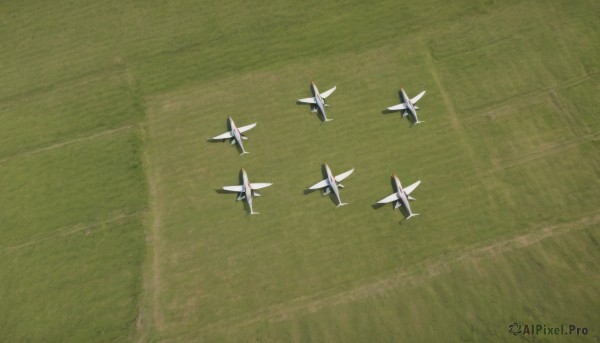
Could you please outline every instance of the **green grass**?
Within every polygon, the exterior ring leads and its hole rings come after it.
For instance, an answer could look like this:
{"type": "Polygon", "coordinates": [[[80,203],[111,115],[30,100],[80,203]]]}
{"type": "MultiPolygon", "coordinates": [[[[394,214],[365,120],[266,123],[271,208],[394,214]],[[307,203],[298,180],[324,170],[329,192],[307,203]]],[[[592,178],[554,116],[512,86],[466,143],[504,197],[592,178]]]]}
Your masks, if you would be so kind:
{"type": "Polygon", "coordinates": [[[598,4],[593,1],[560,2],[395,2],[230,2],[67,3],[39,4],[7,3],[0,5],[0,35],[7,38],[0,59],[4,72],[0,92],[0,143],[1,237],[0,293],[3,297],[0,319],[0,341],[507,341],[510,322],[587,325],[591,334],[574,340],[598,340],[598,214],[600,165],[598,139],[598,4]],[[396,172],[405,186],[421,178],[412,208],[421,215],[407,222],[389,206],[373,210],[372,203],[391,193],[390,174],[396,172]],[[302,191],[322,178],[321,163],[328,162],[335,174],[355,167],[340,196],[350,205],[337,209],[330,198],[302,191]],[[273,182],[253,204],[260,215],[252,217],[234,195],[216,193],[221,186],[237,184],[242,166],[254,182],[273,182]],[[335,121],[323,125],[294,100],[308,96],[311,79],[323,90],[337,84],[327,114],[335,121]],[[411,96],[426,88],[419,115],[426,123],[412,128],[397,114],[380,113],[398,102],[397,89],[402,85],[411,96]],[[244,145],[251,154],[240,157],[231,145],[207,142],[208,138],[225,131],[228,114],[241,126],[258,121],[244,145]]]}

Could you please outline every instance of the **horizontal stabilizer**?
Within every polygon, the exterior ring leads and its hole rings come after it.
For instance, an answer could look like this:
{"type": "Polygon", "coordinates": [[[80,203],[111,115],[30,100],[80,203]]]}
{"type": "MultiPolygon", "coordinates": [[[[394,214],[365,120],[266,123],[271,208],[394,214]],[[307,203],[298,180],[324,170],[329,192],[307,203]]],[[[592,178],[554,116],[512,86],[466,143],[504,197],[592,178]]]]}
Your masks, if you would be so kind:
{"type": "Polygon", "coordinates": [[[411,218],[412,217],[420,215],[417,213],[412,213],[407,217],[406,218],[407,220],[411,218]]]}
{"type": "Polygon", "coordinates": [[[259,189],[268,187],[272,185],[272,183],[250,183],[250,188],[253,189],[259,189]]]}
{"type": "Polygon", "coordinates": [[[406,109],[406,105],[402,103],[403,104],[400,104],[386,108],[389,110],[392,111],[404,110],[406,109]]]}
{"type": "Polygon", "coordinates": [[[234,186],[227,186],[223,187],[224,190],[234,192],[242,192],[243,190],[243,185],[238,185],[234,186]]]}
{"type": "Polygon", "coordinates": [[[337,205],[336,208],[339,207],[349,204],[347,203],[341,203],[337,205]]]}
{"type": "Polygon", "coordinates": [[[336,86],[334,86],[334,87],[320,94],[321,96],[321,98],[325,99],[329,96],[336,90],[336,86]]]}
{"type": "Polygon", "coordinates": [[[230,130],[229,132],[224,133],[220,135],[216,136],[211,139],[215,140],[226,139],[234,137],[230,130]]]}

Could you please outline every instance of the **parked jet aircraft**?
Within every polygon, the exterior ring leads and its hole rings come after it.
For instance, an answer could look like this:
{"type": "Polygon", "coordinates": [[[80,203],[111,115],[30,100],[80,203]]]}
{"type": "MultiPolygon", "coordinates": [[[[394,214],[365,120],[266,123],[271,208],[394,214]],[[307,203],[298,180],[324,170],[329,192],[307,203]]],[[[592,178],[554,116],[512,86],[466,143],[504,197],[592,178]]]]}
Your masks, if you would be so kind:
{"type": "Polygon", "coordinates": [[[298,102],[304,103],[311,104],[311,112],[315,113],[316,112],[320,112],[322,116],[322,123],[333,120],[334,119],[328,119],[326,114],[325,107],[330,105],[325,104],[325,99],[330,95],[336,90],[336,86],[320,94],[313,80],[311,83],[311,89],[314,96],[309,98],[298,99],[298,102]]]}
{"type": "Polygon", "coordinates": [[[400,99],[402,103],[398,105],[393,106],[386,108],[391,111],[403,110],[403,118],[410,114],[412,116],[411,120],[412,124],[411,126],[424,122],[425,121],[419,121],[417,115],[417,110],[420,108],[414,105],[427,91],[423,91],[416,96],[414,98],[410,99],[402,88],[401,88],[399,92],[400,99]]]}
{"type": "Polygon", "coordinates": [[[227,186],[223,187],[224,190],[234,192],[239,192],[236,202],[245,198],[249,205],[250,209],[250,214],[260,214],[253,211],[252,200],[252,196],[261,196],[255,190],[271,186],[273,183],[250,183],[246,172],[242,167],[241,171],[243,179],[242,185],[231,186],[227,186]]]}
{"type": "Polygon", "coordinates": [[[324,166],[327,174],[327,178],[308,188],[312,190],[323,188],[327,187],[323,195],[326,195],[333,191],[338,201],[338,207],[348,204],[346,203],[342,203],[340,198],[339,191],[338,187],[344,188],[344,186],[339,183],[353,173],[354,168],[341,174],[334,177],[328,165],[325,162],[324,166]]]}
{"type": "Polygon", "coordinates": [[[403,205],[408,214],[407,219],[408,219],[419,214],[412,212],[410,208],[409,200],[416,200],[410,196],[411,192],[418,187],[421,181],[420,180],[403,189],[401,185],[400,181],[394,173],[392,176],[395,182],[396,192],[377,202],[381,204],[392,202],[396,201],[394,208],[395,209],[403,205]]]}
{"type": "Polygon", "coordinates": [[[230,131],[212,138],[214,140],[221,140],[225,141],[227,139],[231,139],[231,145],[235,144],[236,142],[239,144],[242,151],[241,155],[248,153],[244,148],[242,140],[248,139],[243,133],[255,127],[257,123],[252,124],[238,128],[236,126],[232,118],[228,116],[229,127],[230,125],[230,131]]]}

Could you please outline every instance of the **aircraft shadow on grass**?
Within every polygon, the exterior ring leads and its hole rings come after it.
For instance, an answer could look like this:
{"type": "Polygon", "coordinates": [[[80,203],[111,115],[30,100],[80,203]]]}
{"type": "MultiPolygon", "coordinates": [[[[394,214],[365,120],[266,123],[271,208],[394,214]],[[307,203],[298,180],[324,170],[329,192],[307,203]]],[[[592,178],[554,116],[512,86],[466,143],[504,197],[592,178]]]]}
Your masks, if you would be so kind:
{"type": "MultiPolygon", "coordinates": [[[[385,115],[392,114],[396,114],[403,118],[402,113],[404,111],[392,110],[394,111],[386,109],[384,111],[383,109],[380,113],[385,115]]],[[[409,123],[409,127],[410,127],[414,126],[414,122],[411,120],[409,116],[406,117],[406,118],[409,123]]]]}

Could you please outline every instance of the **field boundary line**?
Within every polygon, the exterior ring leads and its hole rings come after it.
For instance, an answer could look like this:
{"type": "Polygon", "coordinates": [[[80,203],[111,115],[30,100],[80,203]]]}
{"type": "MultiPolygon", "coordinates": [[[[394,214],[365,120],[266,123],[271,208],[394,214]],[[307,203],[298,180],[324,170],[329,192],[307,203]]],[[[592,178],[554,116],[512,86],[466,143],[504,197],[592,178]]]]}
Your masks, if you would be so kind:
{"type": "Polygon", "coordinates": [[[98,227],[124,219],[130,218],[139,215],[140,211],[136,211],[124,214],[120,214],[108,219],[90,224],[85,225],[77,224],[63,227],[38,235],[44,237],[37,238],[17,245],[0,247],[0,254],[8,253],[19,250],[26,247],[40,243],[60,237],[65,237],[82,231],[91,230],[98,227]]]}
{"type": "Polygon", "coordinates": [[[35,148],[0,158],[0,164],[2,164],[15,159],[57,149],[66,146],[111,135],[113,134],[117,134],[123,131],[134,128],[134,125],[129,124],[96,133],[90,135],[71,139],[61,142],[52,144],[42,147],[35,148]]]}
{"type": "Polygon", "coordinates": [[[420,264],[415,265],[420,270],[412,271],[400,270],[387,277],[371,282],[367,282],[355,288],[319,298],[319,295],[328,292],[328,289],[314,294],[293,299],[286,303],[274,305],[249,318],[243,319],[235,324],[230,321],[223,320],[216,323],[209,324],[200,329],[199,332],[208,333],[222,329],[230,330],[265,321],[274,323],[285,321],[292,318],[299,313],[313,313],[321,309],[352,302],[378,295],[382,295],[400,285],[407,284],[413,287],[423,283],[437,276],[448,273],[452,270],[451,265],[465,261],[483,258],[527,247],[548,238],[572,232],[583,230],[600,223],[600,210],[586,214],[586,216],[571,222],[552,225],[544,225],[521,234],[506,237],[484,245],[474,246],[472,250],[460,253],[452,258],[443,256],[428,260],[420,264]]]}

